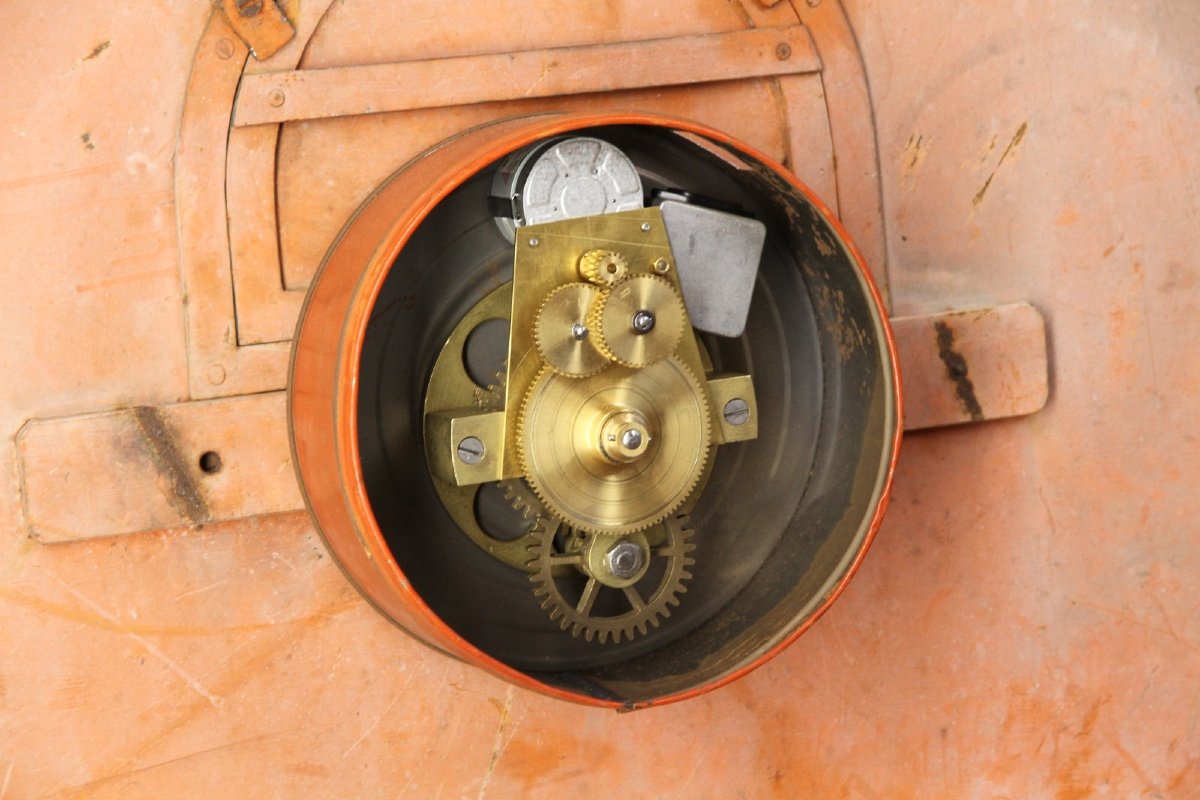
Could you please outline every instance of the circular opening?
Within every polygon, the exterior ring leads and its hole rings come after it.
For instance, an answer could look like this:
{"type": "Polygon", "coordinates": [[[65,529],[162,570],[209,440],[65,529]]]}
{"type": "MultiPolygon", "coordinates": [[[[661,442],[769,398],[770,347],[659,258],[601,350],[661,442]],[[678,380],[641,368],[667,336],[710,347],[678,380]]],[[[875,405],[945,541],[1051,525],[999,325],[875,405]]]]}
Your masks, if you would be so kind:
{"type": "Polygon", "coordinates": [[[463,348],[463,359],[464,367],[469,377],[478,387],[485,388],[498,386],[503,380],[506,359],[509,330],[509,320],[492,318],[485,320],[473,328],[466,338],[463,348]]]}
{"type": "MultiPolygon", "coordinates": [[[[365,582],[359,586],[382,607],[432,616],[453,634],[431,643],[461,653],[463,640],[484,654],[483,665],[519,671],[545,689],[605,702],[637,704],[698,691],[761,662],[806,627],[839,594],[875,530],[895,455],[898,394],[885,319],[865,275],[839,227],[788,178],[741,149],[728,148],[746,167],[732,168],[722,145],[682,137],[669,127],[616,125],[578,129],[620,148],[636,164],[642,184],[652,192],[684,188],[695,196],[713,197],[763,222],[768,230],[745,333],[738,338],[700,336],[713,373],[751,373],[755,382],[757,439],[717,447],[701,492],[668,539],[652,544],[649,572],[632,587],[598,590],[580,570],[552,567],[531,578],[527,523],[505,494],[472,486],[450,495],[480,532],[472,539],[436,490],[425,446],[424,407],[431,374],[443,348],[488,296],[512,286],[513,246],[497,229],[487,203],[495,164],[457,186],[423,217],[375,288],[377,295],[357,358],[353,416],[367,512],[349,507],[356,523],[378,530],[396,567],[422,602],[416,609],[365,582]],[[579,635],[546,611],[548,595],[565,612],[594,603],[592,616],[611,617],[614,629],[633,604],[659,602],[671,608],[648,630],[608,638],[579,635]],[[424,299],[413,307],[393,302],[409,292],[424,299]]],[[[490,318],[446,350],[461,367],[463,385],[490,388],[505,368],[508,321],[490,318]]],[[[361,542],[331,539],[338,557],[361,560],[361,542]]],[[[713,420],[745,425],[738,408],[715,407],[713,420]]],[[[499,393],[488,391],[473,400],[481,411],[495,411],[499,393]]],[[[336,494],[309,477],[300,463],[308,494],[336,494]]],[[[361,270],[362,264],[338,263],[337,244],[326,265],[361,270]]],[[[396,214],[412,213],[396,191],[396,214]]],[[[296,375],[304,342],[298,339],[296,375]]],[[[562,552],[556,540],[544,552],[562,552]]]]}
{"type": "Polygon", "coordinates": [[[207,474],[214,474],[220,471],[223,465],[222,458],[218,452],[209,450],[201,454],[198,461],[201,471],[207,474]]]}

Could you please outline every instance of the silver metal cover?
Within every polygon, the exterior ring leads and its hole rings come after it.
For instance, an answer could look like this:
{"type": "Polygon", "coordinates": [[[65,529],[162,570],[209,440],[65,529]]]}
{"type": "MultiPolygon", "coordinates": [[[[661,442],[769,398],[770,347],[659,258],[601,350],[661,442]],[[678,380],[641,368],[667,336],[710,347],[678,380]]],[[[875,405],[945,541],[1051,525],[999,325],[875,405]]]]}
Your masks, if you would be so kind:
{"type": "Polygon", "coordinates": [[[672,251],[675,258],[689,318],[695,329],[735,338],[744,331],[766,235],[765,225],[757,220],[704,207],[676,201],[664,201],[660,206],[672,251]]]}

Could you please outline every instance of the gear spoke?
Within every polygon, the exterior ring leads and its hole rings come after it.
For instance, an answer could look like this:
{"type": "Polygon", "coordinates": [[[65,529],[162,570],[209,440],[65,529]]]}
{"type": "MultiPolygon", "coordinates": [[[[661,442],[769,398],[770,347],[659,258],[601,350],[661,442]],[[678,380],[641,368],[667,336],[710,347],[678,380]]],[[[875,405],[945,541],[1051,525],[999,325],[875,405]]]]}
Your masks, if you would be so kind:
{"type": "Polygon", "coordinates": [[[635,613],[640,613],[645,609],[646,605],[644,600],[634,586],[625,586],[623,591],[627,599],[630,603],[635,613]]]}
{"type": "Polygon", "coordinates": [[[576,607],[577,613],[583,616],[589,615],[597,597],[601,586],[600,582],[596,578],[592,577],[588,580],[580,600],[576,607]]]}

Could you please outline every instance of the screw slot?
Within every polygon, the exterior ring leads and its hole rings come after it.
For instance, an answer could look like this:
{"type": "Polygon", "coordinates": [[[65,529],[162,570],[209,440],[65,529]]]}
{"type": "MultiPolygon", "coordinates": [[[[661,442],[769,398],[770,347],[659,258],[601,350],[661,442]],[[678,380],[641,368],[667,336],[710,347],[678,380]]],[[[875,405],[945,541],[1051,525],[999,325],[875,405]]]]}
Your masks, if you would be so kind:
{"type": "Polygon", "coordinates": [[[472,436],[468,436],[458,443],[457,450],[457,455],[460,461],[468,465],[476,465],[481,463],[486,453],[484,443],[479,438],[472,436]]]}
{"type": "Polygon", "coordinates": [[[750,410],[747,401],[741,398],[735,398],[728,401],[724,407],[723,412],[724,419],[731,425],[738,426],[745,424],[749,420],[750,414],[750,410]]]}
{"type": "Polygon", "coordinates": [[[633,330],[635,334],[642,335],[646,334],[654,329],[656,322],[656,318],[652,311],[646,309],[642,309],[635,312],[632,319],[631,324],[633,330]]]}
{"type": "Polygon", "coordinates": [[[198,460],[198,464],[201,471],[207,474],[214,474],[218,472],[222,469],[223,463],[220,455],[215,451],[207,451],[202,453],[198,460]]]}

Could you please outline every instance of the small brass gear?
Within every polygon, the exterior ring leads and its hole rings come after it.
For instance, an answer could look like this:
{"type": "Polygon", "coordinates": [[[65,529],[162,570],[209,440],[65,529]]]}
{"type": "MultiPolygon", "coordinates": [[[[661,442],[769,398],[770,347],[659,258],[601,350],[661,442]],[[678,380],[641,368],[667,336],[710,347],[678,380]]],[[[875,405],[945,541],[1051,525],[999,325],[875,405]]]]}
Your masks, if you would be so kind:
{"type": "Polygon", "coordinates": [[[585,253],[580,259],[579,270],[582,277],[586,280],[599,286],[609,287],[624,279],[627,275],[629,270],[628,265],[624,257],[617,252],[602,250],[592,250],[585,253]]]}
{"type": "Polygon", "coordinates": [[[610,362],[596,347],[587,325],[588,313],[601,291],[591,284],[578,282],[561,285],[548,294],[539,308],[534,323],[534,338],[542,359],[558,373],[571,377],[585,377],[601,370],[610,362]]]}
{"type": "Polygon", "coordinates": [[[588,315],[587,327],[595,337],[595,343],[600,352],[615,362],[632,367],[646,367],[675,352],[687,325],[687,317],[683,301],[669,281],[654,275],[636,275],[602,292],[588,315]]]}
{"type": "MultiPolygon", "coordinates": [[[[637,534],[644,547],[648,542],[649,568],[643,572],[644,579],[628,585],[614,586],[590,572],[588,565],[588,544],[580,546],[577,538],[558,536],[554,527],[541,522],[533,530],[534,542],[529,546],[531,579],[535,597],[542,598],[541,606],[562,629],[590,641],[619,643],[623,638],[630,640],[661,624],[662,619],[670,616],[671,608],[679,605],[679,596],[687,591],[687,582],[692,576],[689,568],[695,563],[691,555],[696,545],[690,541],[692,532],[686,515],[678,514],[667,518],[645,535],[637,534]],[[565,572],[563,566],[574,567],[565,572]]],[[[590,543],[606,547],[608,543],[600,544],[594,536],[590,543]]],[[[625,537],[604,537],[619,542],[625,537]]]]}
{"type": "Polygon", "coordinates": [[[600,373],[583,379],[566,378],[545,367],[533,381],[518,416],[517,452],[523,475],[548,512],[574,528],[595,533],[625,534],[643,530],[665,519],[684,503],[704,473],[711,444],[710,412],[705,391],[685,363],[673,355],[639,370],[615,365],[600,373]]]}

